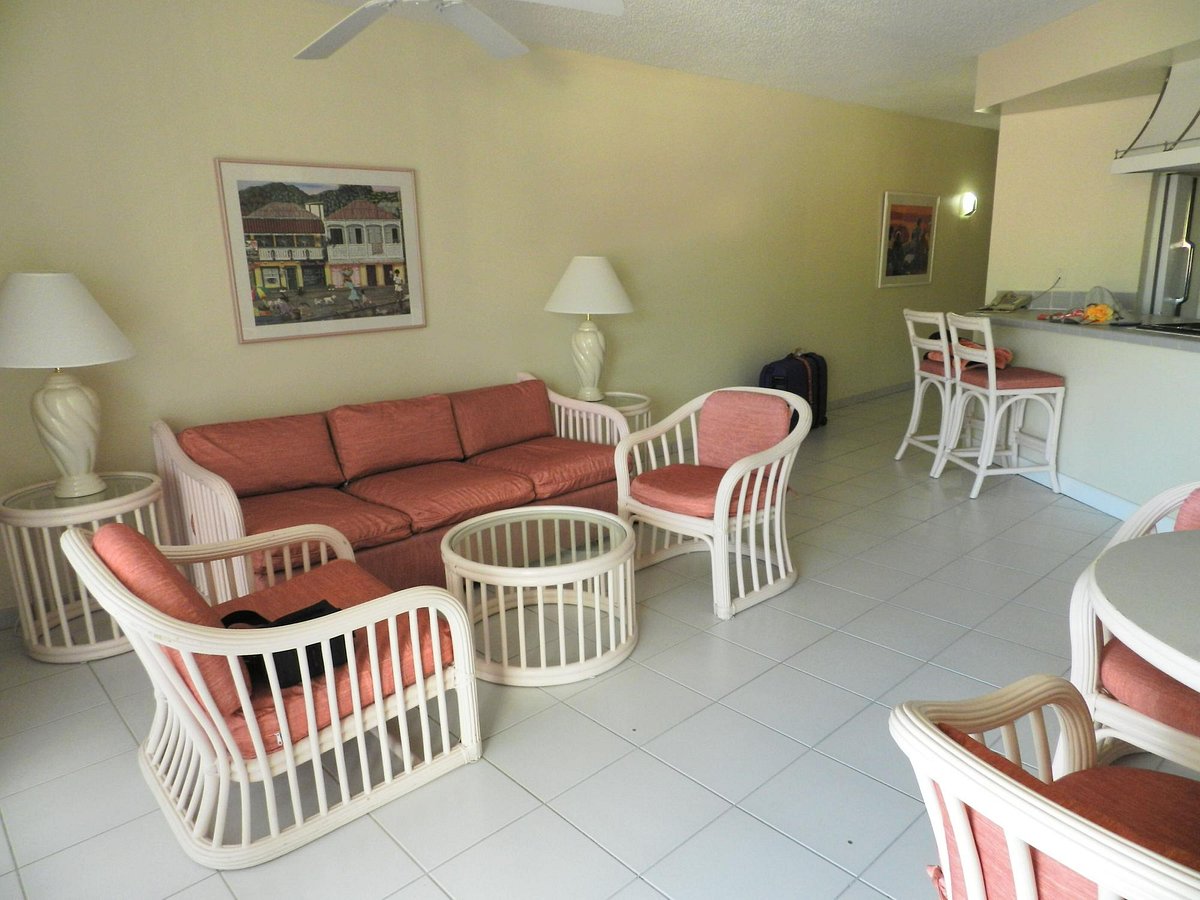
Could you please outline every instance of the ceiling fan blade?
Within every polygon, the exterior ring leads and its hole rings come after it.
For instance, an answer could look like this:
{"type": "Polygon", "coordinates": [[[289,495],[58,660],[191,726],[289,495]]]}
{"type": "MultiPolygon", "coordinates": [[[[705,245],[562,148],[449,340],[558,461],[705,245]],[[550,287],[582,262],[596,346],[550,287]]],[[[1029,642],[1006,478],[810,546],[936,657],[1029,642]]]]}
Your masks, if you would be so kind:
{"type": "Polygon", "coordinates": [[[301,51],[295,55],[294,59],[325,59],[385,14],[398,0],[369,0],[301,51]]]}
{"type": "Polygon", "coordinates": [[[621,16],[625,13],[623,0],[525,0],[525,2],[534,2],[542,5],[565,8],[588,12],[617,16],[621,16]]]}
{"type": "Polygon", "coordinates": [[[515,57],[528,52],[528,48],[509,32],[480,10],[461,0],[444,0],[438,4],[438,11],[446,20],[450,24],[470,37],[484,48],[491,56],[502,59],[515,57]]]}

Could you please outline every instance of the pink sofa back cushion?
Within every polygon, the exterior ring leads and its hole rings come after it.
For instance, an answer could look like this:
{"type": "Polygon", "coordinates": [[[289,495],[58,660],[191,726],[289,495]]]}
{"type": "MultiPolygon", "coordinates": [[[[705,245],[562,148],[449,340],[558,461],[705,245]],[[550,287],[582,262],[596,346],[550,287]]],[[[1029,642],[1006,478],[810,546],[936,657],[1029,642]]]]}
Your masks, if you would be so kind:
{"type": "Polygon", "coordinates": [[[181,448],[195,462],[226,479],[239,497],[316,486],[336,486],[345,480],[337,459],[324,414],[317,413],[205,425],[186,429],[177,436],[181,448]]]}
{"type": "Polygon", "coordinates": [[[433,462],[462,460],[463,454],[449,397],[437,394],[418,398],[339,406],[326,414],[336,452],[346,478],[351,480],[380,472],[433,462]]]}
{"type": "MultiPolygon", "coordinates": [[[[168,561],[151,541],[133,529],[121,523],[108,523],[97,530],[93,537],[92,546],[97,555],[124,586],[146,604],[181,622],[208,627],[223,628],[220,618],[177,568],[168,561]]],[[[228,663],[224,656],[196,655],[197,667],[220,713],[226,716],[240,709],[240,703],[228,663]]],[[[181,676],[199,699],[200,694],[186,670],[181,656],[175,650],[167,650],[181,676]]]]}
{"type": "Polygon", "coordinates": [[[555,435],[555,427],[546,385],[537,379],[508,385],[502,385],[460,392],[449,395],[464,455],[468,458],[487,451],[504,447],[535,438],[555,435]]]}
{"type": "Polygon", "coordinates": [[[1176,516],[1174,531],[1200,529],[1200,488],[1189,494],[1182,504],[1176,516]]]}
{"type": "Polygon", "coordinates": [[[727,468],[740,459],[770,448],[785,438],[790,430],[791,411],[787,403],[777,396],[746,391],[724,390],[712,393],[701,408],[698,427],[698,464],[723,469],[727,468]]]}

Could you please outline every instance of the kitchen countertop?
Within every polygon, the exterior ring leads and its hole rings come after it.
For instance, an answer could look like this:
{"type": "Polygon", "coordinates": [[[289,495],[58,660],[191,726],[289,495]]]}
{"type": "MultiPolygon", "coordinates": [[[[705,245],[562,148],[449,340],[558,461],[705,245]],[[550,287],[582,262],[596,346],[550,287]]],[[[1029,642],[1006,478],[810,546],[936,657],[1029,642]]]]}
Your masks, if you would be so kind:
{"type": "Polygon", "coordinates": [[[1058,333],[1068,336],[1121,341],[1190,352],[1200,352],[1200,339],[1157,332],[1140,331],[1128,326],[1096,325],[1086,325],[1038,320],[1038,315],[1063,312],[1067,310],[1025,310],[1010,312],[977,313],[991,319],[994,327],[1004,326],[1058,333]]]}

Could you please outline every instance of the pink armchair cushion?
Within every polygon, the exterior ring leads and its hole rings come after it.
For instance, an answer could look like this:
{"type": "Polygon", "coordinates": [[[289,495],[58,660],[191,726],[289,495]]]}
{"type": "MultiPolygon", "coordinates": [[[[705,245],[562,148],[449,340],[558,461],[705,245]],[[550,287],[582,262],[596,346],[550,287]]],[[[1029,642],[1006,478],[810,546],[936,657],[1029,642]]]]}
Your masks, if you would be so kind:
{"type": "Polygon", "coordinates": [[[371,503],[332,488],[309,488],[243,498],[241,504],[247,534],[257,534],[280,528],[312,523],[331,526],[343,534],[355,549],[378,546],[409,537],[412,533],[412,524],[405,514],[395,509],[371,503]]]}
{"type": "MultiPolygon", "coordinates": [[[[1064,377],[1056,374],[1026,367],[1013,366],[996,372],[996,384],[998,390],[1027,390],[1060,387],[1065,385],[1064,377]]],[[[986,388],[988,384],[988,376],[986,367],[966,368],[959,376],[964,383],[986,388]]]]}
{"type": "Polygon", "coordinates": [[[469,458],[488,451],[536,438],[554,436],[555,426],[546,385],[538,380],[530,380],[508,385],[502,385],[449,394],[464,455],[469,458]]]}
{"type": "Polygon", "coordinates": [[[1175,531],[1200,529],[1200,488],[1189,494],[1180,507],[1177,513],[1174,529],[1175,531]]]}
{"type": "Polygon", "coordinates": [[[515,473],[533,482],[536,499],[548,499],[575,490],[614,480],[615,472],[613,448],[608,445],[596,444],[555,437],[543,437],[487,452],[471,458],[468,462],[472,465],[515,473]]]}
{"type": "Polygon", "coordinates": [[[462,459],[463,455],[449,398],[439,394],[419,398],[340,406],[326,413],[330,431],[346,479],[351,480],[372,474],[431,462],[462,459]]]}
{"type": "MultiPolygon", "coordinates": [[[[711,520],[715,515],[717,489],[727,470],[709,466],[682,464],[675,464],[646,472],[634,478],[630,485],[630,498],[649,506],[669,512],[711,520]]],[[[736,515],[740,486],[735,488],[729,505],[728,516],[736,515]]],[[[763,509],[768,485],[765,479],[759,487],[758,509],[763,509]]],[[[743,505],[744,511],[749,512],[752,504],[752,495],[748,494],[743,505]]]]}
{"type": "Polygon", "coordinates": [[[346,489],[353,495],[367,501],[400,510],[410,519],[414,532],[422,532],[461,521],[482,513],[526,504],[535,499],[532,482],[518,475],[456,462],[438,462],[370,476],[353,483],[346,489]]]}
{"type": "MultiPolygon", "coordinates": [[[[1123,837],[1194,869],[1200,867],[1200,782],[1160,772],[1122,767],[1102,767],[1073,773],[1048,785],[957,729],[942,724],[941,730],[959,745],[1025,787],[1123,837]]],[[[1012,876],[1003,829],[970,807],[968,816],[981,860],[988,896],[1012,897],[1012,876]]],[[[1033,850],[1033,863],[1040,897],[1065,900],[1096,895],[1095,884],[1039,850],[1033,850]]],[[[965,893],[956,842],[951,829],[946,829],[954,897],[965,893]]],[[[940,870],[935,866],[931,873],[938,888],[946,895],[940,870]]]]}
{"type": "MultiPolygon", "coordinates": [[[[324,599],[342,610],[392,593],[389,587],[352,562],[338,560],[254,594],[217,606],[216,613],[221,616],[238,609],[252,608],[271,620],[324,599]]],[[[261,690],[250,697],[267,753],[283,747],[279,714],[269,691],[261,690]]],[[[293,742],[308,736],[309,726],[302,684],[281,691],[290,737],[293,742]]],[[[354,632],[353,642],[360,694],[364,707],[377,698],[369,666],[369,647],[365,628],[354,632]]],[[[416,680],[408,614],[396,617],[402,685],[409,686],[416,680]]],[[[391,667],[392,647],[386,621],[375,626],[380,665],[383,697],[395,694],[395,678],[391,667]]],[[[248,759],[255,755],[252,737],[241,707],[225,716],[241,752],[248,759]]],[[[312,683],[316,727],[320,731],[332,722],[326,675],[312,683]]],[[[427,612],[418,613],[418,636],[424,676],[431,676],[436,668],[427,612]]],[[[337,708],[342,717],[349,712],[352,702],[352,678],[348,664],[335,670],[334,681],[337,708]]],[[[454,664],[453,648],[448,621],[438,620],[442,666],[454,664]]]]}
{"type": "MultiPolygon", "coordinates": [[[[92,546],[97,555],[124,586],[144,603],[181,622],[212,628],[223,628],[220,617],[176,567],[168,561],[151,541],[130,527],[120,523],[109,523],[98,529],[93,536],[92,546]]],[[[228,662],[225,657],[210,655],[196,655],[197,668],[219,711],[225,716],[241,707],[228,662]]],[[[167,648],[168,653],[184,681],[196,696],[200,694],[177,651],[167,648]]]]}
{"type": "Polygon", "coordinates": [[[1101,685],[1108,694],[1125,705],[1157,721],[1200,738],[1200,694],[1165,674],[1114,638],[1105,645],[1101,652],[1099,671],[1101,685]]]}
{"type": "Polygon", "coordinates": [[[766,450],[783,440],[790,431],[791,411],[786,402],[775,396],[744,391],[724,390],[712,393],[705,401],[700,411],[697,437],[699,465],[725,469],[744,457],[766,450]]]}
{"type": "Polygon", "coordinates": [[[309,414],[206,425],[186,429],[178,435],[178,442],[185,453],[198,464],[227,480],[239,497],[314,486],[335,486],[344,481],[323,414],[309,414]]]}

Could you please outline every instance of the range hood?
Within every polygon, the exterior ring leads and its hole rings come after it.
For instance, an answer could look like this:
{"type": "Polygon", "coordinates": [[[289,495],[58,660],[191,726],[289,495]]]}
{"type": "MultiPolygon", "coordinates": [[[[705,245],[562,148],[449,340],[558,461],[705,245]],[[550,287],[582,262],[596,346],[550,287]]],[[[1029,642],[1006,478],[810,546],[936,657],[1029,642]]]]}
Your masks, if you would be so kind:
{"type": "Polygon", "coordinates": [[[1200,58],[1186,62],[1176,63],[1169,72],[1157,102],[1146,123],[1126,149],[1118,151],[1110,169],[1114,174],[1153,172],[1181,172],[1200,173],[1200,58]]]}

